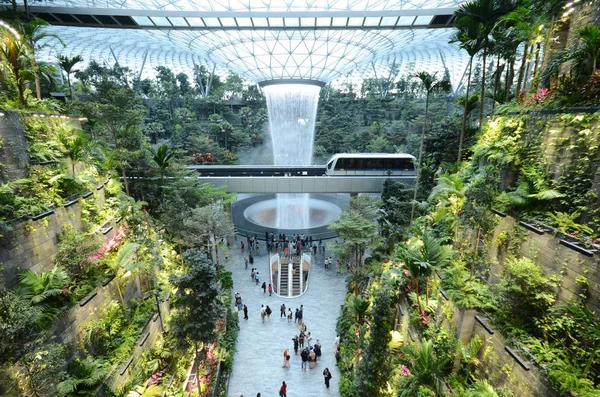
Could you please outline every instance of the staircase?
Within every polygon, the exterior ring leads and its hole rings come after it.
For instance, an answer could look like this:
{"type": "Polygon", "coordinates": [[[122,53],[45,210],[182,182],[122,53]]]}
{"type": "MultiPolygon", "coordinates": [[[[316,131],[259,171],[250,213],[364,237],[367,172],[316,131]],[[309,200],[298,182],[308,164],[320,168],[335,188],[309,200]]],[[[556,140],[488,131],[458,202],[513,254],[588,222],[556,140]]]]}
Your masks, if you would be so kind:
{"type": "Polygon", "coordinates": [[[282,259],[281,264],[281,275],[279,288],[278,293],[281,296],[288,296],[289,287],[288,270],[288,266],[287,260],[283,261],[282,259]]]}
{"type": "Polygon", "coordinates": [[[294,261],[293,265],[292,286],[292,295],[295,296],[299,296],[301,293],[300,278],[302,274],[300,270],[300,263],[294,261]]]}

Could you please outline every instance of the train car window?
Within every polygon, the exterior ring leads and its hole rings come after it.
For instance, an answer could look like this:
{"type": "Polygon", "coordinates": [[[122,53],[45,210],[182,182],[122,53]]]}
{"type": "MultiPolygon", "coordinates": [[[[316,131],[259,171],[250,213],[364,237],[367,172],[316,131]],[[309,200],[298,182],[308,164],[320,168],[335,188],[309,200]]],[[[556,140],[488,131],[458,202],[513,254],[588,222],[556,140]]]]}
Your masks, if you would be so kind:
{"type": "Polygon", "coordinates": [[[336,163],[335,168],[337,170],[345,169],[346,167],[346,159],[338,159],[336,163]]]}
{"type": "Polygon", "coordinates": [[[369,169],[381,169],[382,167],[382,159],[371,158],[366,160],[366,168],[369,169]]]}
{"type": "Polygon", "coordinates": [[[363,169],[364,167],[365,162],[364,159],[356,159],[355,162],[355,169],[363,169]]]}
{"type": "Polygon", "coordinates": [[[351,158],[346,160],[347,162],[347,169],[351,170],[354,169],[355,169],[355,159],[351,159],[351,158]]]}
{"type": "Polygon", "coordinates": [[[384,168],[387,169],[394,169],[395,167],[394,168],[395,163],[395,159],[384,159],[384,168]]]}

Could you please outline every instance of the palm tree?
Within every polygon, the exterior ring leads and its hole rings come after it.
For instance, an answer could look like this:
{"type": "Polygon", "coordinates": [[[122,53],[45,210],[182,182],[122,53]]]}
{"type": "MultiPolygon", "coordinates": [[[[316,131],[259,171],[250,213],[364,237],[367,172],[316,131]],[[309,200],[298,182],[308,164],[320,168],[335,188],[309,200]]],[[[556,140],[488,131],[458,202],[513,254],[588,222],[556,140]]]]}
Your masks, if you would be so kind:
{"type": "Polygon", "coordinates": [[[42,304],[53,298],[57,297],[63,293],[65,287],[69,280],[67,272],[58,266],[54,266],[52,270],[38,274],[30,270],[23,271],[19,276],[18,292],[20,296],[28,300],[33,304],[42,304]]]}
{"type": "Polygon", "coordinates": [[[370,303],[368,299],[364,299],[359,297],[353,296],[350,302],[349,309],[352,314],[353,318],[356,320],[357,324],[361,325],[365,323],[365,318],[368,312],[370,307],[370,303]]]}
{"type": "Polygon", "coordinates": [[[27,22],[18,22],[15,27],[17,31],[21,34],[21,39],[27,47],[31,56],[31,61],[36,91],[36,96],[38,100],[41,99],[40,76],[40,67],[35,58],[35,52],[49,44],[45,43],[41,46],[39,43],[48,38],[54,38],[61,42],[64,45],[61,39],[55,34],[44,32],[44,28],[49,25],[47,22],[39,18],[34,18],[27,22]]]}
{"type": "Polygon", "coordinates": [[[500,17],[510,11],[513,7],[510,0],[472,0],[465,3],[461,4],[454,14],[457,20],[465,18],[470,19],[473,23],[478,25],[478,39],[483,50],[482,59],[481,93],[480,94],[481,101],[480,106],[480,119],[479,128],[481,132],[483,120],[485,91],[486,65],[487,56],[492,42],[490,36],[493,28],[500,17]]]}
{"type": "Polygon", "coordinates": [[[0,46],[0,56],[2,59],[2,70],[14,79],[18,97],[19,105],[26,106],[26,91],[28,82],[32,80],[34,76],[31,69],[32,58],[27,47],[22,40],[18,36],[14,36],[11,32],[3,31],[0,46]]]}
{"type": "Polygon", "coordinates": [[[469,67],[465,97],[463,114],[461,124],[461,133],[459,141],[458,157],[457,162],[461,161],[465,129],[466,119],[468,115],[469,95],[471,79],[473,59],[476,54],[480,51],[482,44],[481,39],[482,35],[481,30],[483,26],[467,16],[458,19],[455,25],[456,30],[451,38],[450,43],[458,42],[460,48],[466,50],[470,57],[469,62],[469,67]]]}
{"type": "MultiPolygon", "coordinates": [[[[420,80],[423,88],[426,93],[425,117],[421,136],[417,166],[418,170],[416,175],[414,191],[413,202],[417,199],[417,195],[419,182],[419,175],[421,170],[423,146],[424,146],[424,139],[427,127],[427,123],[430,95],[435,92],[444,91],[446,92],[450,90],[450,84],[446,79],[438,80],[435,76],[435,74],[432,75],[427,72],[423,71],[415,74],[414,76],[420,80]]],[[[411,213],[410,224],[413,221],[415,208],[415,204],[413,203],[411,213]]]]}
{"type": "Polygon", "coordinates": [[[420,239],[413,238],[405,245],[400,247],[399,252],[399,257],[406,265],[415,281],[415,289],[419,311],[423,310],[422,309],[419,296],[419,279],[425,278],[426,288],[426,304],[428,307],[429,299],[429,278],[434,270],[444,267],[452,258],[454,253],[450,246],[442,245],[439,239],[433,236],[431,232],[427,230],[420,237],[420,239]]]}
{"type": "Polygon", "coordinates": [[[581,63],[589,63],[591,59],[592,68],[590,75],[591,75],[596,71],[598,59],[600,55],[600,27],[593,25],[587,25],[576,30],[575,37],[579,42],[577,47],[578,49],[578,56],[574,57],[574,60],[581,63]]]}
{"type": "Polygon", "coordinates": [[[67,83],[69,88],[71,101],[73,98],[73,92],[70,77],[70,75],[78,71],[73,67],[84,59],[80,55],[70,58],[67,55],[57,54],[56,57],[58,61],[60,67],[65,73],[67,77],[67,83]]]}
{"type": "Polygon", "coordinates": [[[436,396],[442,396],[442,391],[443,377],[448,365],[448,359],[444,356],[439,356],[435,353],[432,342],[428,340],[424,340],[422,344],[412,344],[403,349],[409,361],[409,365],[410,375],[401,377],[398,389],[398,397],[412,397],[418,395],[420,387],[424,387],[435,393],[436,396]]]}
{"type": "Polygon", "coordinates": [[[161,179],[161,185],[164,184],[164,178],[167,167],[168,169],[171,165],[170,161],[176,153],[165,144],[161,144],[157,149],[152,147],[148,149],[152,156],[152,160],[156,165],[159,171],[161,179]]]}
{"type": "Polygon", "coordinates": [[[87,156],[88,146],[88,142],[87,137],[83,131],[79,131],[74,135],[76,136],[68,137],[62,130],[57,137],[59,141],[63,147],[63,151],[68,158],[69,158],[71,162],[72,174],[74,178],[76,176],[75,169],[76,163],[81,161],[87,156]]]}

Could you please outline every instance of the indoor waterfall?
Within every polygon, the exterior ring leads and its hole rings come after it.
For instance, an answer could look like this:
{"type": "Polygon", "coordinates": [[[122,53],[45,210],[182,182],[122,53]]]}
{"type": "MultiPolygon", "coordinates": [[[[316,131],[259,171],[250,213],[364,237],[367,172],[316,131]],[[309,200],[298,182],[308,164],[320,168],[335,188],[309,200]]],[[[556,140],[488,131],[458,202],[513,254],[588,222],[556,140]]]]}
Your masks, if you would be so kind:
{"type": "MultiPolygon", "coordinates": [[[[274,165],[307,165],[311,163],[313,148],[315,123],[320,87],[315,85],[305,84],[276,84],[263,87],[266,96],[268,111],[270,132],[272,140],[274,165]]],[[[277,194],[277,228],[282,229],[305,229],[310,227],[309,220],[310,211],[308,194],[277,194]]]]}

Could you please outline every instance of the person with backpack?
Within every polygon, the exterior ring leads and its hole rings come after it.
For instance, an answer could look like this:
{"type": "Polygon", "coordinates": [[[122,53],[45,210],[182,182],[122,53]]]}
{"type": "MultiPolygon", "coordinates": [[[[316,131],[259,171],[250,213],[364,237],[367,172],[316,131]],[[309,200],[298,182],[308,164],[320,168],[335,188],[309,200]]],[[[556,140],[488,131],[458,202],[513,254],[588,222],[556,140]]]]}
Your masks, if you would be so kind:
{"type": "Polygon", "coordinates": [[[266,286],[266,281],[264,282],[263,283],[261,287],[263,290],[263,294],[266,293],[267,285],[266,286]]]}
{"type": "Polygon", "coordinates": [[[318,339],[315,345],[314,346],[315,353],[317,358],[321,356],[321,345],[318,339]]]}
{"type": "Polygon", "coordinates": [[[272,313],[272,311],[268,305],[267,304],[265,311],[268,319],[270,322],[270,316],[272,313]]]}
{"type": "Polygon", "coordinates": [[[279,395],[281,397],[287,397],[287,386],[284,380],[281,387],[280,386],[279,395]]]}
{"type": "Polygon", "coordinates": [[[324,379],[326,387],[329,388],[329,383],[332,376],[328,368],[325,368],[325,370],[323,372],[324,379]]]}
{"type": "Polygon", "coordinates": [[[307,365],[308,367],[309,353],[308,348],[304,348],[301,353],[302,365],[302,369],[306,369],[307,365]]]}

